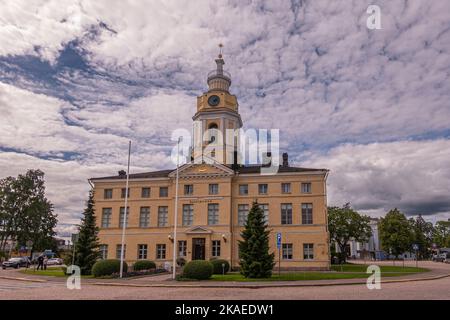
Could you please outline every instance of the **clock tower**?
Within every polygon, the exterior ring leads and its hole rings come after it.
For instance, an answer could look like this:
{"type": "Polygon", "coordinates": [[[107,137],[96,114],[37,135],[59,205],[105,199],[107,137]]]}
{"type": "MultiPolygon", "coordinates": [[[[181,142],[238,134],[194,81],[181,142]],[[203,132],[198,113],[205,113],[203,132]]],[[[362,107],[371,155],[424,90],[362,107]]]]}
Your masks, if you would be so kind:
{"type": "MultiPolygon", "coordinates": [[[[224,164],[232,164],[234,159],[234,152],[239,150],[238,144],[239,142],[238,136],[239,130],[242,126],[242,121],[238,109],[238,103],[235,95],[230,94],[229,89],[231,82],[231,75],[223,69],[224,63],[221,51],[215,60],[216,64],[216,69],[208,73],[207,83],[208,85],[208,91],[197,97],[197,113],[193,116],[194,124],[194,144],[193,159],[203,158],[204,161],[212,160],[224,164]]],[[[222,44],[218,46],[222,49],[222,44]]]]}

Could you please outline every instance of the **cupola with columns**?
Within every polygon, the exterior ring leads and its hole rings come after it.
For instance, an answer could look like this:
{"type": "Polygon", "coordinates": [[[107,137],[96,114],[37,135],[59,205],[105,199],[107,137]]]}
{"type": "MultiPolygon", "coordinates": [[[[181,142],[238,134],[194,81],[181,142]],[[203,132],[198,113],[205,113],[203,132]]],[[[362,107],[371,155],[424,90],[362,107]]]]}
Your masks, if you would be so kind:
{"type": "Polygon", "coordinates": [[[207,81],[208,89],[205,93],[197,97],[197,112],[192,119],[201,125],[201,133],[203,134],[208,130],[210,130],[203,141],[194,141],[194,145],[202,146],[194,149],[193,154],[194,158],[202,157],[211,158],[220,163],[225,164],[232,164],[234,155],[234,151],[238,150],[238,145],[239,140],[236,135],[233,139],[235,141],[228,141],[226,131],[228,129],[236,130],[242,127],[242,122],[241,117],[238,111],[238,102],[235,95],[230,94],[229,90],[231,83],[231,76],[223,67],[225,63],[222,54],[222,45],[219,44],[220,51],[218,56],[215,60],[216,64],[216,69],[208,73],[207,81]],[[223,139],[223,144],[217,139],[220,135],[214,134],[215,130],[220,132],[223,139]]]}

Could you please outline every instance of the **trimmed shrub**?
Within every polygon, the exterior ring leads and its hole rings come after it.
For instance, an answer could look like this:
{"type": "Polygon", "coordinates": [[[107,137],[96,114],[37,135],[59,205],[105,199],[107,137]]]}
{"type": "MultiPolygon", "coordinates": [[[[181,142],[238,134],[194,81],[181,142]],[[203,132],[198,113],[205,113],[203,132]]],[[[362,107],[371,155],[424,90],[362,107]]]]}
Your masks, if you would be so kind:
{"type": "MultiPolygon", "coordinates": [[[[92,274],[95,276],[93,277],[109,276],[115,273],[119,273],[120,271],[120,260],[116,259],[111,259],[107,260],[100,260],[95,263],[92,268],[92,274]]],[[[126,262],[124,260],[123,265],[123,271],[127,273],[128,267],[128,266],[126,262]]]]}
{"type": "Polygon", "coordinates": [[[185,278],[201,280],[205,280],[210,278],[213,273],[213,266],[209,261],[201,260],[196,260],[188,262],[184,267],[183,272],[183,277],[185,278]]]}
{"type": "Polygon", "coordinates": [[[136,271],[148,270],[152,269],[156,269],[156,265],[153,261],[147,260],[138,260],[140,261],[136,261],[133,265],[133,270],[136,271]]]}
{"type": "Polygon", "coordinates": [[[223,274],[223,270],[225,274],[229,271],[230,267],[230,265],[228,261],[223,259],[211,259],[210,261],[213,266],[213,274],[223,274]],[[222,264],[224,264],[224,268],[223,269],[222,264]]]}

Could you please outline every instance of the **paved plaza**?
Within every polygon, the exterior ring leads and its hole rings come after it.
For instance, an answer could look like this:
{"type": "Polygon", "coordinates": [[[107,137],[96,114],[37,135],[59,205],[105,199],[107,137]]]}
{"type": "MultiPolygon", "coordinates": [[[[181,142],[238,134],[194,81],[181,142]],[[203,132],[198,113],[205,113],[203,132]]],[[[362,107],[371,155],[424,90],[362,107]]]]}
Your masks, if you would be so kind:
{"type": "MultiPolygon", "coordinates": [[[[175,285],[179,284],[183,286],[188,284],[167,280],[168,275],[161,275],[154,278],[149,277],[131,280],[108,281],[119,286],[99,285],[100,281],[94,279],[82,280],[82,290],[71,290],[67,289],[63,278],[49,278],[45,281],[39,282],[20,281],[2,278],[0,280],[0,299],[49,299],[53,300],[64,299],[103,299],[107,300],[114,299],[180,299],[184,300],[201,299],[210,300],[233,299],[243,300],[256,299],[291,299],[295,300],[316,299],[348,299],[352,300],[369,299],[450,299],[450,277],[444,275],[450,273],[450,265],[441,263],[421,262],[419,266],[430,268],[435,275],[440,275],[438,279],[430,280],[409,281],[382,283],[381,290],[368,290],[365,284],[355,284],[316,286],[288,286],[267,288],[191,287],[150,287],[155,284],[175,285]]],[[[12,277],[19,274],[14,270],[8,270],[0,273],[4,277],[12,277]]],[[[31,279],[42,279],[42,277],[37,278],[26,276],[31,279]]],[[[197,284],[201,282],[195,282],[188,285],[197,284]]],[[[423,278],[430,276],[425,273],[423,278]]],[[[406,265],[413,265],[411,262],[406,265]]]]}

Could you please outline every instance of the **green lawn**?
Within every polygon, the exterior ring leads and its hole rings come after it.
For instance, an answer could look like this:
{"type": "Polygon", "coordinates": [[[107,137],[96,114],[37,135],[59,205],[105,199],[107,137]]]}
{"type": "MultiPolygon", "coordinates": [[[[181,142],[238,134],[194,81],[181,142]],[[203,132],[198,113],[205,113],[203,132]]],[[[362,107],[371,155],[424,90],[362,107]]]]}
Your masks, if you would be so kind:
{"type": "MultiPolygon", "coordinates": [[[[21,273],[31,275],[47,276],[62,277],[68,277],[68,275],[66,275],[61,267],[57,267],[47,268],[47,270],[35,270],[34,271],[32,267],[31,268],[20,270],[21,273]]],[[[93,276],[91,275],[87,276],[83,275],[80,277],[85,278],[92,278],[93,276]]]]}
{"type": "MultiPolygon", "coordinates": [[[[209,281],[241,281],[245,282],[260,281],[283,281],[306,280],[322,280],[343,279],[362,278],[366,278],[370,275],[366,273],[367,266],[363,265],[343,265],[343,271],[341,273],[340,266],[333,266],[332,270],[340,272],[317,272],[312,271],[298,272],[286,272],[279,274],[275,271],[271,278],[265,279],[247,279],[238,273],[229,273],[225,275],[213,275],[209,281]]],[[[383,277],[392,277],[424,272],[428,271],[430,270],[424,268],[388,266],[381,266],[381,273],[383,277]]]]}

